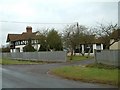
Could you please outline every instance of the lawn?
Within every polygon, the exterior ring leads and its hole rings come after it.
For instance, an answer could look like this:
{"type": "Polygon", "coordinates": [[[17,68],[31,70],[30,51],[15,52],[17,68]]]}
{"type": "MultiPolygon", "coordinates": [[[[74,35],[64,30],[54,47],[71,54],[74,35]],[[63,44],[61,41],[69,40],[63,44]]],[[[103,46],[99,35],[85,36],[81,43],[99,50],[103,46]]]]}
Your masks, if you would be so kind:
{"type": "MultiPolygon", "coordinates": [[[[87,58],[86,56],[73,56],[73,60],[71,60],[72,61],[78,61],[83,60],[92,59],[94,57],[91,56],[87,58]]],[[[70,61],[70,56],[67,56],[67,60],[69,60],[70,61]]]]}
{"type": "MultiPolygon", "coordinates": [[[[43,62],[31,61],[24,60],[26,61],[22,60],[18,60],[4,59],[0,59],[0,64],[6,65],[7,64],[42,64],[43,62]]],[[[86,58],[86,56],[73,56],[73,60],[71,60],[72,61],[76,61],[85,60],[93,58],[93,57],[86,58]]],[[[69,62],[70,60],[70,56],[67,56],[67,59],[69,62]]],[[[50,63],[48,62],[46,62],[46,63],[50,63]]],[[[44,63],[45,63],[45,62],[44,62],[44,63]]]]}
{"type": "Polygon", "coordinates": [[[2,64],[2,59],[0,57],[0,64],[2,64]]]}
{"type": "MultiPolygon", "coordinates": [[[[64,66],[66,67],[62,67],[51,70],[51,73],[65,78],[74,80],[78,80],[86,82],[99,83],[114,85],[118,85],[118,69],[107,69],[101,68],[101,69],[96,67],[92,68],[91,67],[75,66],[64,66]]],[[[120,70],[119,71],[120,73],[120,70]]]]}
{"type": "Polygon", "coordinates": [[[21,64],[42,64],[42,62],[39,62],[35,61],[37,62],[33,61],[26,61],[28,60],[25,61],[21,60],[17,60],[5,59],[0,59],[0,64],[4,65],[8,65],[21,64]]]}

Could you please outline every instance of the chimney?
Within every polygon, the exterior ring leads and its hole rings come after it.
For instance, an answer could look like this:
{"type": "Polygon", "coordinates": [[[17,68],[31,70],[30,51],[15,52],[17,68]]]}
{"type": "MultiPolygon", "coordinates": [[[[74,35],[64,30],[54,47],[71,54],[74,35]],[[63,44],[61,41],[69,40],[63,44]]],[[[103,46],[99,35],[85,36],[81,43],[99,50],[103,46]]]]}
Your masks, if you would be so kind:
{"type": "Polygon", "coordinates": [[[28,33],[32,33],[32,27],[31,26],[27,26],[26,29],[27,34],[28,33]]]}

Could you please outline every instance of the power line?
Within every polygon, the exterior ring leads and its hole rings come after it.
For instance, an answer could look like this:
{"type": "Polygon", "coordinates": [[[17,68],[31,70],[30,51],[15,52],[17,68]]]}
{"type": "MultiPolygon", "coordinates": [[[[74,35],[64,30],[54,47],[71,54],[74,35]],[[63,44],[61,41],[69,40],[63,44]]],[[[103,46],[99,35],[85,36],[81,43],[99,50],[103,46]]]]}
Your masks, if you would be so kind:
{"type": "Polygon", "coordinates": [[[47,23],[35,22],[25,22],[13,21],[0,21],[2,23],[23,23],[36,24],[74,24],[72,23],[47,23]]]}

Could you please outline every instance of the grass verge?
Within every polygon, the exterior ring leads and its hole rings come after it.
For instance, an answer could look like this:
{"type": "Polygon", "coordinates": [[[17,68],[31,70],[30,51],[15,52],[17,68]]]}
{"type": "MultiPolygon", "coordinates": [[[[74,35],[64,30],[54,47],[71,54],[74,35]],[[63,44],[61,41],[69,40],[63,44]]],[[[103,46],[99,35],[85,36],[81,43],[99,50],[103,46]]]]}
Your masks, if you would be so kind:
{"type": "Polygon", "coordinates": [[[2,59],[0,57],[0,64],[2,64],[2,59]]]}
{"type": "Polygon", "coordinates": [[[70,60],[70,56],[67,56],[67,60],[70,61],[79,61],[83,60],[92,59],[94,57],[91,57],[91,56],[87,58],[86,56],[73,56],[73,60],[70,60]]]}
{"type": "Polygon", "coordinates": [[[19,64],[42,64],[44,62],[31,61],[29,61],[25,60],[27,61],[21,60],[17,60],[5,59],[0,59],[0,64],[4,65],[8,65],[19,64]]]}
{"type": "Polygon", "coordinates": [[[120,69],[120,67],[119,66],[109,65],[104,64],[100,63],[95,64],[97,63],[92,63],[94,64],[89,64],[85,66],[88,67],[94,68],[105,69],[120,69]]]}
{"type": "Polygon", "coordinates": [[[64,66],[66,67],[62,67],[51,70],[51,73],[56,75],[61,76],[65,78],[74,80],[78,80],[86,82],[98,83],[107,84],[114,85],[118,85],[118,70],[120,73],[120,70],[116,69],[110,69],[112,70],[108,69],[103,69],[103,68],[101,69],[93,67],[95,68],[88,67],[76,66],[64,66]]]}

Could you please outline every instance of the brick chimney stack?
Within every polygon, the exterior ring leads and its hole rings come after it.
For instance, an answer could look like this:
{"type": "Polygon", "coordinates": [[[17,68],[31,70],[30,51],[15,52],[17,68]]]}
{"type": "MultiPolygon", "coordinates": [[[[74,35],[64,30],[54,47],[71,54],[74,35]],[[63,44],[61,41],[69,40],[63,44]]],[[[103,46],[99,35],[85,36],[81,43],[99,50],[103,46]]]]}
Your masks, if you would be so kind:
{"type": "Polygon", "coordinates": [[[32,33],[32,27],[31,26],[27,26],[26,29],[27,34],[28,33],[32,33]]]}

